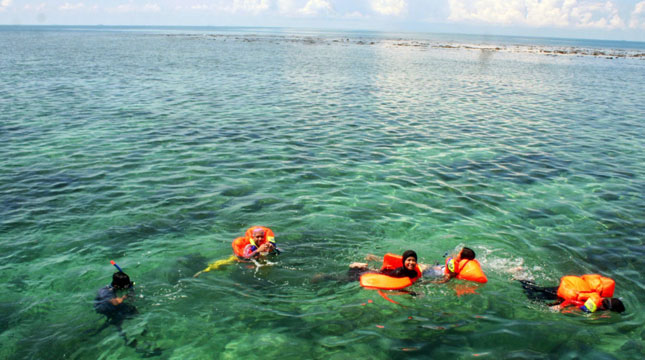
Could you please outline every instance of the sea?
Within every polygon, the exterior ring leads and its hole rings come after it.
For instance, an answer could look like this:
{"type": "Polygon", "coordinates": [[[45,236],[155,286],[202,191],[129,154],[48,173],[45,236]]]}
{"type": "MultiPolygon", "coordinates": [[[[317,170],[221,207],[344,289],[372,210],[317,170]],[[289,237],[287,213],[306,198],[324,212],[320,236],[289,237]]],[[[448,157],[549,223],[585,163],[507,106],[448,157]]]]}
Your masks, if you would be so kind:
{"type": "Polygon", "coordinates": [[[0,26],[0,359],[588,359],[643,359],[645,348],[645,43],[457,34],[405,33],[278,28],[198,27],[0,26]],[[439,265],[466,245],[474,250],[489,281],[481,286],[456,279],[443,285],[420,281],[403,291],[377,292],[346,279],[348,265],[367,256],[415,250],[421,263],[439,265]],[[541,286],[557,286],[562,276],[598,273],[616,280],[615,296],[623,301],[627,311],[586,314],[574,308],[561,312],[527,298],[518,280],[529,280],[541,286]],[[281,253],[261,261],[229,263],[193,278],[211,263],[232,256],[231,241],[256,224],[272,228],[281,253]],[[96,291],[109,284],[115,269],[111,259],[134,280],[135,294],[127,300],[138,312],[115,322],[94,311],[96,291]]]}

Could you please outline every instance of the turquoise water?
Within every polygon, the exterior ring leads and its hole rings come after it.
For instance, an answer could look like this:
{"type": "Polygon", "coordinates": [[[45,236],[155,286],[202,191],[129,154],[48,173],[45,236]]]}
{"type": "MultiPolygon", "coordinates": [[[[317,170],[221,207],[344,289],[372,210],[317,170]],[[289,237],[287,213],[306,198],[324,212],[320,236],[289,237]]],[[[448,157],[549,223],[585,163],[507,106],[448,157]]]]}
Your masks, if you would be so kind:
{"type": "Polygon", "coordinates": [[[4,27],[0,29],[0,265],[0,359],[118,359],[154,356],[165,359],[258,359],[541,358],[640,359],[645,355],[644,275],[645,197],[645,60],[645,44],[487,37],[227,28],[124,28],[4,27]],[[344,274],[348,264],[367,255],[415,249],[424,263],[443,262],[443,255],[466,245],[474,248],[490,281],[473,294],[455,295],[463,284],[414,285],[415,296],[390,294],[399,306],[356,284],[312,280],[316,274],[344,274]],[[598,272],[617,280],[616,295],[626,303],[627,313],[561,314],[527,301],[514,277],[529,278],[546,285],[556,285],[561,275],[598,272]],[[139,315],[122,323],[122,333],[113,325],[96,333],[105,321],[91,307],[97,290],[110,282],[113,258],[137,281],[139,315]],[[271,226],[284,253],[261,268],[240,263],[192,278],[210,262],[231,255],[230,241],[255,223],[271,226]]]}

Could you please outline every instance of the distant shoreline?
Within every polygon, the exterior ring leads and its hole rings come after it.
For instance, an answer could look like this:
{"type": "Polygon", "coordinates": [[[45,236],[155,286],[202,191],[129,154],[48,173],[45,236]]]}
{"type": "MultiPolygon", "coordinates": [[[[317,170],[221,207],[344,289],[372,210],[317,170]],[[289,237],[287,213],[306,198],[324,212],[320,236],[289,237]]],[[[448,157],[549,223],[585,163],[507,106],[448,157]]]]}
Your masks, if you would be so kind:
{"type": "MultiPolygon", "coordinates": [[[[581,51],[566,51],[561,48],[571,47],[585,49],[610,49],[627,50],[637,53],[637,57],[641,58],[645,52],[645,42],[622,40],[609,40],[591,39],[498,35],[482,35],[462,33],[402,32],[385,32],[370,30],[318,29],[312,28],[272,27],[220,26],[155,26],[133,25],[0,25],[0,31],[77,31],[81,30],[96,31],[148,31],[152,33],[219,35],[270,35],[318,37],[329,40],[335,36],[350,36],[366,43],[377,40],[401,40],[413,42],[410,46],[426,46],[434,47],[438,41],[440,47],[452,47],[451,42],[468,43],[468,47],[487,45],[522,46],[549,46],[555,49],[542,53],[554,55],[580,55],[624,57],[629,57],[634,54],[623,54],[581,51]]],[[[486,50],[499,51],[498,46],[487,46],[486,50]]]]}
{"type": "Polygon", "coordinates": [[[104,32],[148,34],[155,36],[182,37],[193,39],[197,38],[224,41],[295,43],[310,45],[347,45],[397,47],[405,48],[480,51],[484,53],[492,53],[497,52],[534,54],[550,56],[568,56],[591,57],[611,59],[636,59],[645,60],[645,43],[622,41],[568,39],[504,36],[489,36],[462,34],[416,33],[395,33],[368,31],[349,31],[288,28],[240,27],[186,27],[164,26],[89,26],[45,25],[41,26],[23,25],[12,26],[0,25],[0,33],[16,31],[53,32],[104,32]]]}

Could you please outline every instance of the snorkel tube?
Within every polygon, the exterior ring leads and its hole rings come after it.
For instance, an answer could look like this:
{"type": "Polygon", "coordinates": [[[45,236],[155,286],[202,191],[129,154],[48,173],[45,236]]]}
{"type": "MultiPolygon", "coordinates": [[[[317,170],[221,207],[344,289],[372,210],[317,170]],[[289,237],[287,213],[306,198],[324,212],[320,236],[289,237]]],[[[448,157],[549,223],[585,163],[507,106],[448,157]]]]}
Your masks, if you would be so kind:
{"type": "Polygon", "coordinates": [[[118,266],[114,260],[110,260],[110,263],[116,267],[118,271],[124,273],[124,271],[118,266]]]}

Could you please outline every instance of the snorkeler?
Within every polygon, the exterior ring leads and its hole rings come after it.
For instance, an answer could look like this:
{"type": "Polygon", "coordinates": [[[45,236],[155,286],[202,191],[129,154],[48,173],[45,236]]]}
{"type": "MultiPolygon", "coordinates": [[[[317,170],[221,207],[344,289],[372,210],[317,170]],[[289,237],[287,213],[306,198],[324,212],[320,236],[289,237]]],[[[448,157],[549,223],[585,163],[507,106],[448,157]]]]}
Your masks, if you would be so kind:
{"type": "Polygon", "coordinates": [[[548,305],[556,309],[561,310],[569,306],[574,306],[585,312],[591,313],[600,310],[609,310],[615,312],[621,313],[625,311],[624,303],[618,298],[612,298],[615,287],[615,280],[596,274],[588,274],[580,276],[565,276],[561,278],[559,286],[555,287],[544,287],[538,286],[531,281],[525,280],[519,280],[525,293],[530,300],[543,301],[556,301],[548,305]]]}
{"type": "Polygon", "coordinates": [[[94,301],[94,307],[96,312],[105,315],[110,321],[122,321],[123,318],[137,313],[137,309],[130,303],[125,301],[130,297],[134,296],[134,291],[133,284],[127,274],[121,271],[113,273],[111,284],[99,289],[96,297],[94,301]]]}
{"type": "MultiPolygon", "coordinates": [[[[144,357],[158,356],[162,353],[162,349],[158,347],[154,347],[149,344],[139,347],[137,339],[129,339],[121,326],[124,320],[132,317],[138,313],[137,308],[128,300],[135,297],[134,288],[134,284],[126,273],[113,261],[110,262],[119,270],[113,274],[111,284],[99,289],[96,297],[94,301],[94,308],[97,313],[105,315],[107,320],[100,328],[93,332],[93,334],[98,334],[110,325],[114,325],[127,346],[131,347],[138,353],[144,354],[144,357]]],[[[142,335],[147,331],[143,330],[142,335]]]]}

